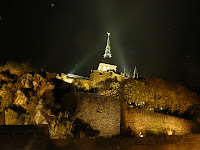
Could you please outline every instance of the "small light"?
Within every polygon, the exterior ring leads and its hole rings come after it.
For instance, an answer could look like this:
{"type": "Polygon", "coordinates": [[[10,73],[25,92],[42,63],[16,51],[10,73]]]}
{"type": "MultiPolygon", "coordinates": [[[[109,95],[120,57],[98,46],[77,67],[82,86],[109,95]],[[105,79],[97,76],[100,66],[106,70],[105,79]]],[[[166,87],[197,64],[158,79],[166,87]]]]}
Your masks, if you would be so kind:
{"type": "Polygon", "coordinates": [[[144,137],[144,136],[140,131],[139,136],[140,137],[144,137]]]}
{"type": "Polygon", "coordinates": [[[173,130],[169,129],[168,128],[167,133],[170,137],[173,133],[173,130]]]}
{"type": "Polygon", "coordinates": [[[120,146],[117,146],[117,149],[120,149],[120,146]]]}
{"type": "Polygon", "coordinates": [[[55,6],[54,3],[50,3],[50,6],[53,7],[55,6]]]}

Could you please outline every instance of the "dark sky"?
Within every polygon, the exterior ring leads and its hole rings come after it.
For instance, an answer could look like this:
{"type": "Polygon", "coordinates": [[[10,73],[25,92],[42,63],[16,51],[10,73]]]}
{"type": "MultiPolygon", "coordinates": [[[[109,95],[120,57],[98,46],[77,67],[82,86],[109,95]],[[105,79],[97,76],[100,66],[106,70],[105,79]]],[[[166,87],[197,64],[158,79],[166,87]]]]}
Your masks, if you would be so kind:
{"type": "Polygon", "coordinates": [[[200,28],[199,19],[199,6],[196,1],[182,0],[53,0],[0,0],[0,56],[1,62],[8,60],[25,61],[29,61],[40,69],[42,68],[47,71],[60,73],[61,72],[78,74],[89,77],[90,69],[96,69],[103,56],[107,38],[106,31],[111,32],[111,49],[113,56],[113,61],[118,67],[119,72],[123,71],[123,67],[127,70],[132,69],[136,65],[141,75],[145,78],[151,78],[156,77],[174,81],[183,82],[192,87],[200,87],[200,56],[199,52],[200,48],[199,39],[200,28]],[[54,7],[49,6],[53,3],[54,7]]]}

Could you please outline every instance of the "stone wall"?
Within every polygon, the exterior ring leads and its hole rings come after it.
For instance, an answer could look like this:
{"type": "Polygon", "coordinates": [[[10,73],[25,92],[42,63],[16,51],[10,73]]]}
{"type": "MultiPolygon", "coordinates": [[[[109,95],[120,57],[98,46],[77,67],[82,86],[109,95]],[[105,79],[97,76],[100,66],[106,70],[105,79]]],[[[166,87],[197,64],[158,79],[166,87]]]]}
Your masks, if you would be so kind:
{"type": "Polygon", "coordinates": [[[82,89],[89,90],[90,88],[90,80],[84,79],[74,79],[73,84],[80,88],[84,88],[82,89]]]}
{"type": "Polygon", "coordinates": [[[120,134],[120,124],[121,110],[120,101],[118,98],[114,97],[108,97],[90,93],[78,93],[76,94],[78,101],[77,109],[77,113],[76,117],[80,119],[89,124],[95,130],[101,131],[100,132],[99,136],[108,137],[114,136],[120,134]]]}
{"type": "Polygon", "coordinates": [[[155,134],[162,135],[160,134],[173,135],[179,135],[190,134],[192,129],[195,127],[193,121],[189,120],[164,114],[157,113],[153,111],[147,111],[140,109],[132,108],[128,107],[124,102],[120,104],[120,99],[115,97],[108,96],[103,96],[91,93],[86,93],[78,92],[76,93],[71,93],[66,96],[65,105],[69,107],[76,105],[75,109],[76,113],[76,118],[80,119],[88,124],[95,130],[101,131],[100,132],[99,136],[110,137],[121,133],[122,137],[129,127],[129,129],[132,133],[138,136],[142,135],[151,134],[155,134]],[[71,102],[71,104],[67,103],[71,102]],[[121,123],[121,128],[120,126],[121,123]]]}
{"type": "Polygon", "coordinates": [[[109,78],[114,78],[115,76],[114,77],[114,72],[110,71],[107,72],[103,71],[96,70],[92,70],[91,74],[90,75],[90,82],[91,80],[90,86],[92,87],[96,87],[96,84],[102,81],[104,81],[109,78]]]}
{"type": "Polygon", "coordinates": [[[177,135],[190,134],[191,132],[191,130],[194,126],[193,122],[189,120],[168,115],[157,113],[153,111],[144,111],[140,109],[133,108],[127,107],[125,103],[122,103],[122,126],[126,131],[128,127],[134,133],[137,135],[141,135],[141,134],[145,135],[147,131],[154,134],[164,134],[173,135],[171,134],[177,135]]]}
{"type": "Polygon", "coordinates": [[[118,82],[119,81],[120,82],[124,80],[124,79],[128,79],[129,78],[124,76],[114,73],[116,72],[111,71],[105,72],[107,71],[92,70],[90,76],[90,82],[91,80],[90,84],[90,88],[94,88],[98,86],[96,85],[102,81],[105,81],[107,79],[112,79],[116,78],[118,82]]]}

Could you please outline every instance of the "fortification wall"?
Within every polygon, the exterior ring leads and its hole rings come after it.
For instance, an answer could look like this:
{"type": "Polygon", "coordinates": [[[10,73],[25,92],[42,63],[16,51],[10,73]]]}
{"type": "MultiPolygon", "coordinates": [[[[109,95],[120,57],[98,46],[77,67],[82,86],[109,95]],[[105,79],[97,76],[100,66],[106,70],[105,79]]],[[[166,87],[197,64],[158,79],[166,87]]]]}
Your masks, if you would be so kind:
{"type": "Polygon", "coordinates": [[[118,98],[114,97],[108,97],[90,93],[80,93],[76,94],[77,98],[78,98],[77,113],[76,117],[84,121],[89,124],[95,130],[101,131],[100,132],[99,136],[108,137],[109,137],[120,134],[120,124],[121,110],[120,101],[118,98]]]}
{"type": "Polygon", "coordinates": [[[119,81],[120,82],[124,80],[124,79],[128,79],[129,78],[115,73],[112,71],[105,72],[107,71],[92,70],[91,74],[90,75],[90,82],[91,80],[90,85],[90,87],[93,88],[98,86],[96,85],[102,81],[105,81],[107,79],[112,79],[116,78],[118,82],[119,81]]]}
{"type": "Polygon", "coordinates": [[[177,135],[189,134],[191,133],[191,129],[195,126],[194,125],[192,121],[181,118],[176,117],[164,114],[157,113],[153,111],[146,111],[134,108],[127,107],[125,103],[122,103],[122,125],[125,130],[128,128],[138,135],[143,134],[145,135],[147,131],[153,133],[153,134],[157,134],[164,133],[170,135],[172,134],[177,135]]]}
{"type": "Polygon", "coordinates": [[[123,137],[123,131],[127,131],[128,127],[134,134],[138,135],[142,134],[143,135],[150,133],[155,134],[182,135],[186,134],[190,134],[192,129],[194,128],[194,123],[190,120],[189,120],[164,114],[157,113],[153,111],[147,111],[139,109],[127,107],[125,103],[120,103],[120,99],[115,97],[111,97],[103,96],[91,93],[81,93],[81,92],[72,95],[69,101],[76,103],[76,117],[80,119],[89,124],[95,130],[101,131],[100,132],[99,136],[108,137],[120,134],[120,122],[121,124],[121,129],[121,133],[123,137]]]}
{"type": "Polygon", "coordinates": [[[109,72],[102,71],[96,70],[92,70],[92,73],[90,75],[90,80],[91,82],[90,86],[92,87],[96,87],[96,84],[102,81],[104,81],[109,78],[114,78],[114,72],[109,71],[109,72]]]}

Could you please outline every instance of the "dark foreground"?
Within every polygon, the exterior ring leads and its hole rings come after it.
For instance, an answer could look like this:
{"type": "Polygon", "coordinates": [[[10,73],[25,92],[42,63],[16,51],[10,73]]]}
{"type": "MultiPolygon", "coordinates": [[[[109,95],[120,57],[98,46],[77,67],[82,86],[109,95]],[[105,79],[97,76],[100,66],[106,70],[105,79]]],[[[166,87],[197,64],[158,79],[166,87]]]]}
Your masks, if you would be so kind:
{"type": "Polygon", "coordinates": [[[49,139],[47,127],[43,126],[37,127],[39,126],[0,126],[0,150],[200,150],[200,134],[193,134],[185,136],[179,136],[157,137],[148,137],[140,138],[136,137],[118,138],[105,138],[83,139],[70,138],[67,140],[51,140],[49,139]]]}

